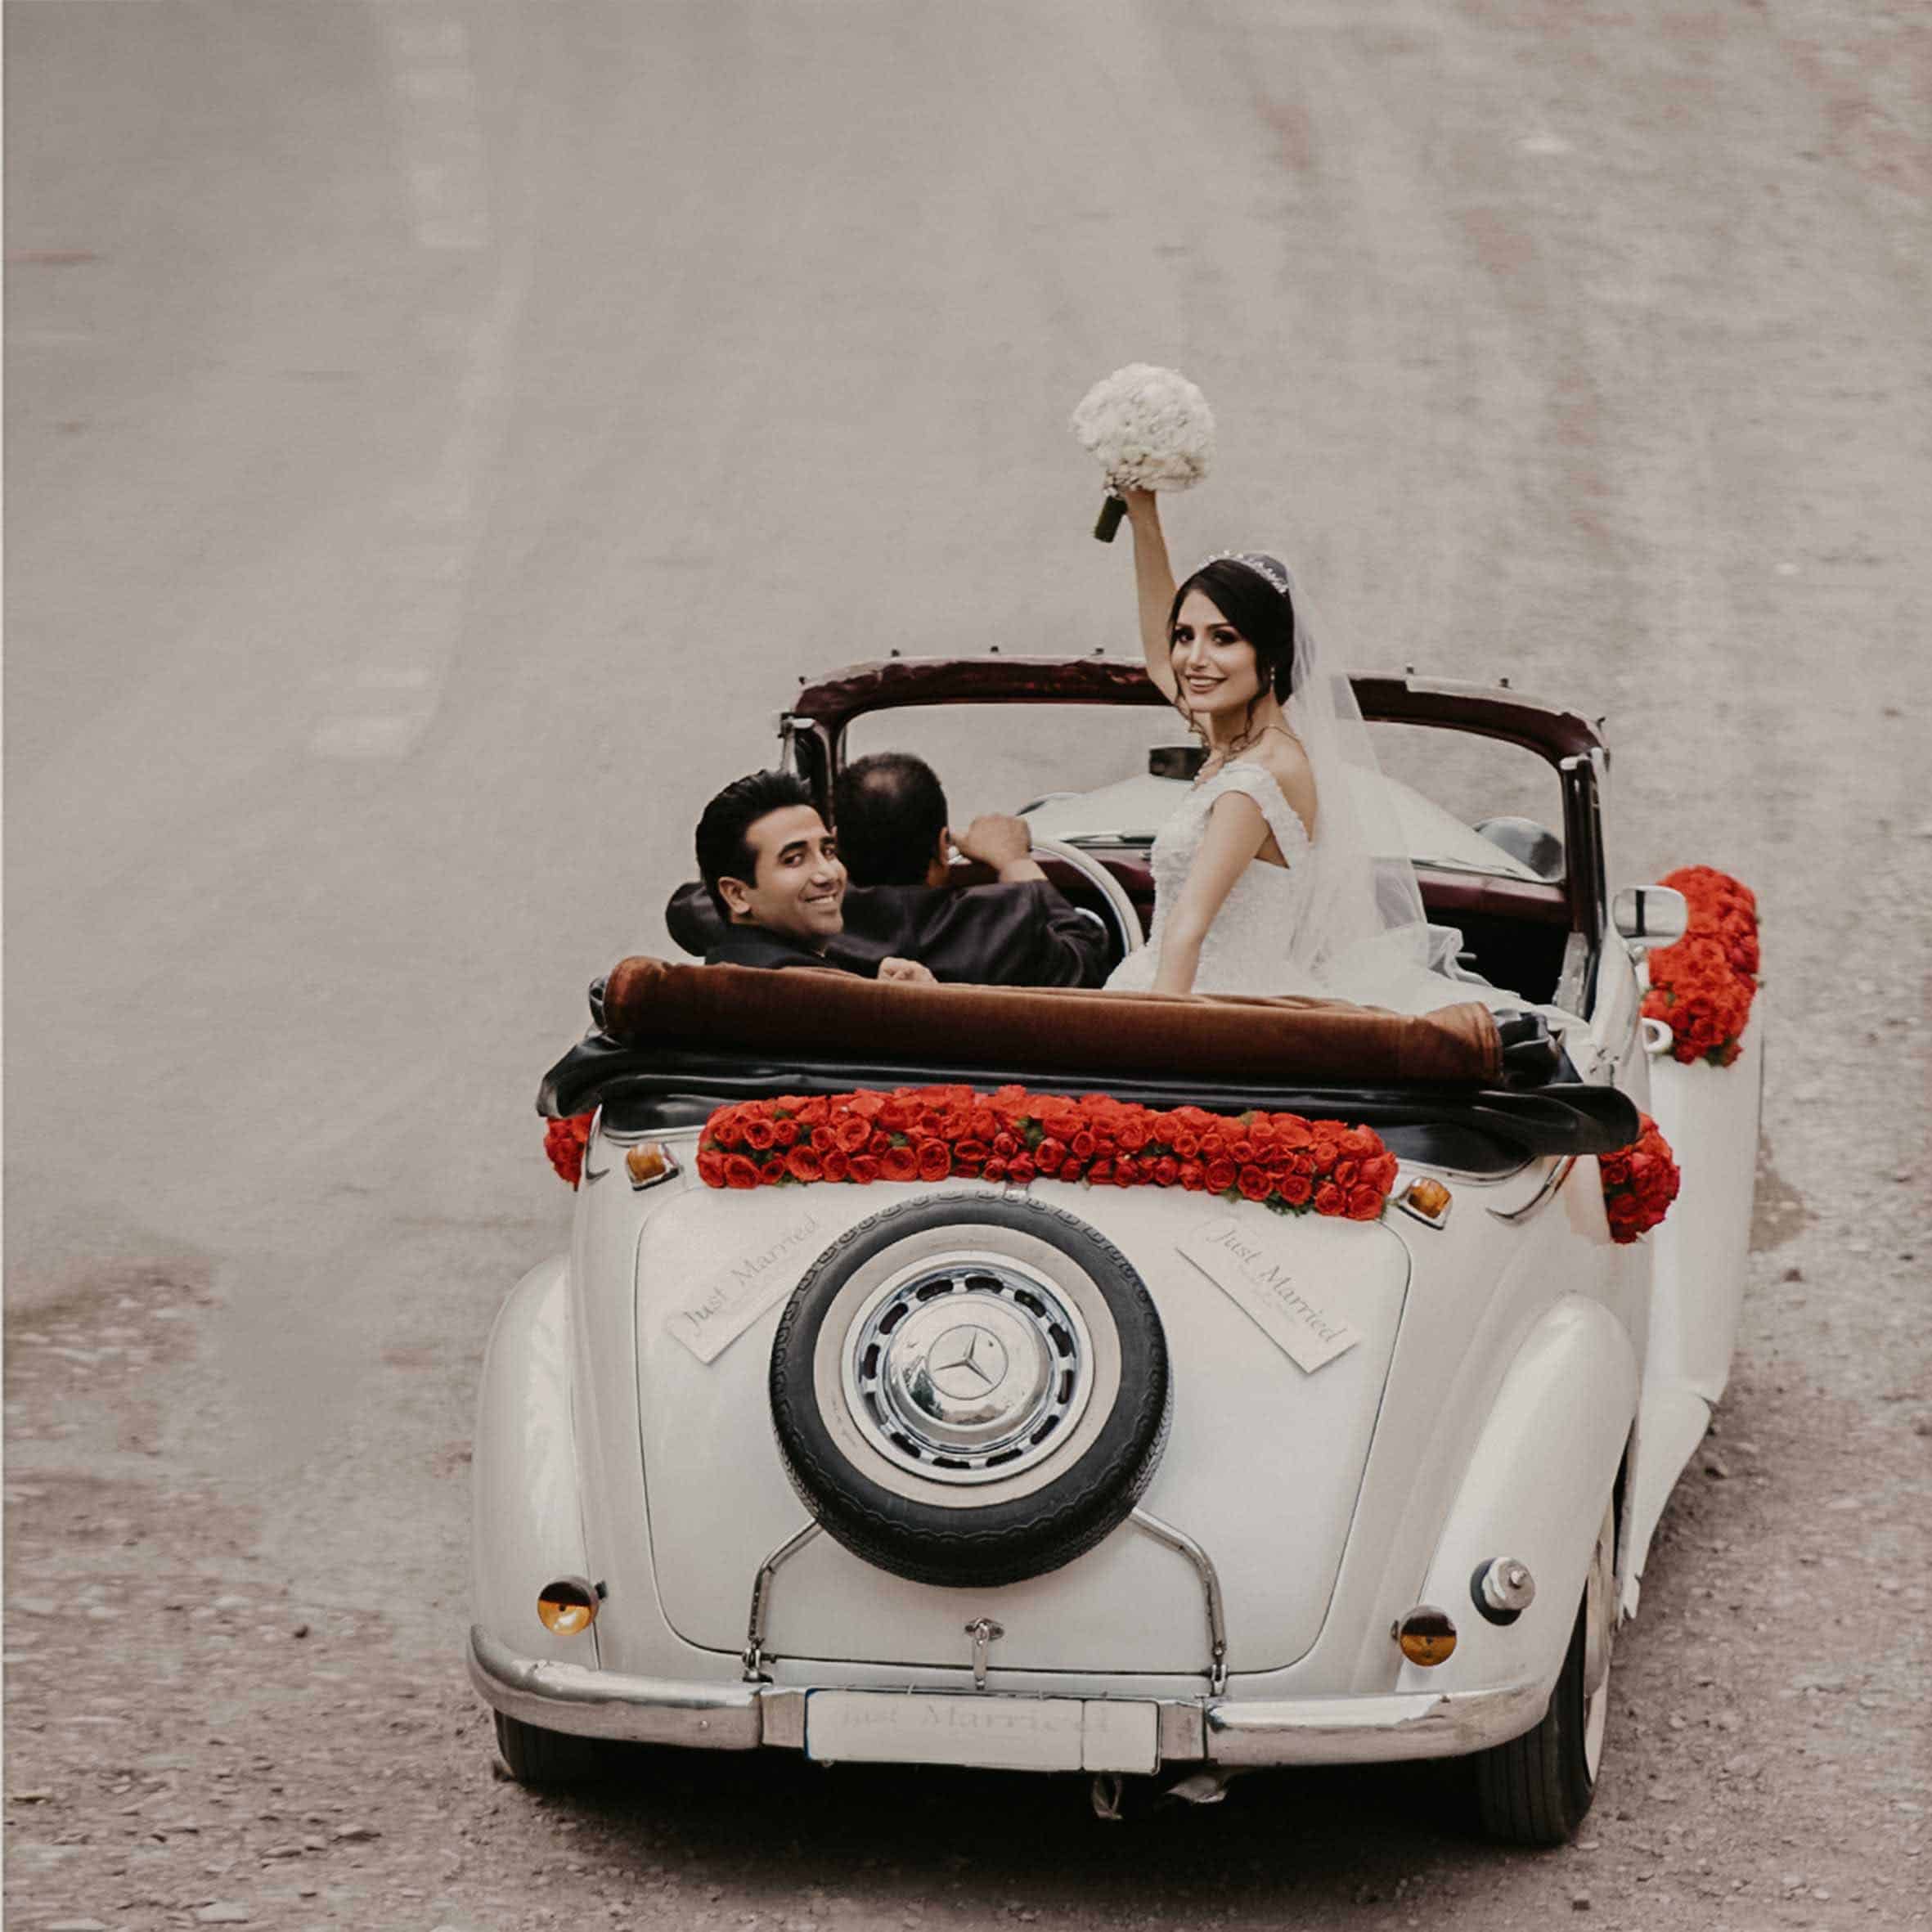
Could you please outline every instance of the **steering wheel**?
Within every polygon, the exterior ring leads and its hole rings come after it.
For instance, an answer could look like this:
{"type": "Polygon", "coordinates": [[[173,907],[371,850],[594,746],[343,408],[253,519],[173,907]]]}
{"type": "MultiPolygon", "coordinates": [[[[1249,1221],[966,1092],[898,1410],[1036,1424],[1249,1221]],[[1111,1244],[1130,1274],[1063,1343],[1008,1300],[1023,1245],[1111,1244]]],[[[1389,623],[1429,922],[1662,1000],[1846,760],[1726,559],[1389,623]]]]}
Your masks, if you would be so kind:
{"type": "Polygon", "coordinates": [[[1050,839],[1036,837],[1032,839],[1032,856],[1036,859],[1049,859],[1065,865],[1079,873],[1099,892],[1109,913],[1122,960],[1146,943],[1138,912],[1126,889],[1102,861],[1083,850],[1050,839]]]}

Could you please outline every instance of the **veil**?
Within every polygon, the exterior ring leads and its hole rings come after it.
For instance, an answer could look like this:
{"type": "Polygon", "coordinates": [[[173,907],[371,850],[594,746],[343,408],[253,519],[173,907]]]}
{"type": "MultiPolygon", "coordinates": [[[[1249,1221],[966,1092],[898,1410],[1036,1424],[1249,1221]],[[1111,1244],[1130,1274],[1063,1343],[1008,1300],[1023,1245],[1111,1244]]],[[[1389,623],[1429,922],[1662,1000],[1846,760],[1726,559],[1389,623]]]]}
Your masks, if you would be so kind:
{"type": "Polygon", "coordinates": [[[1407,1013],[1420,1013],[1471,998],[1471,980],[1453,966],[1461,936],[1427,920],[1392,789],[1382,775],[1346,670],[1327,661],[1305,602],[1286,566],[1272,555],[1248,552],[1234,557],[1288,598],[1293,614],[1294,663],[1285,714],[1309,762],[1318,802],[1304,914],[1290,942],[1291,966],[1346,1000],[1407,1013]]]}

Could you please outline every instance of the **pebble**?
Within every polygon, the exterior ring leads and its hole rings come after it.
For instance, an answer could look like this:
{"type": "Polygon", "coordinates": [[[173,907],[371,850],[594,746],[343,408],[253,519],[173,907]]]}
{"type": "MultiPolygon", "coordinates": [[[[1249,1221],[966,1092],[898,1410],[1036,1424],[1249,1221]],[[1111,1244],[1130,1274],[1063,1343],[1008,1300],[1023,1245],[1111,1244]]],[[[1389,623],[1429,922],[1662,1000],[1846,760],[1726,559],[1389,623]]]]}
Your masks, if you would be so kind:
{"type": "Polygon", "coordinates": [[[1720,1480],[1728,1478],[1730,1473],[1728,1467],[1721,1461],[1714,1457],[1706,1458],[1704,1466],[1704,1471],[1708,1476],[1720,1480]]]}
{"type": "Polygon", "coordinates": [[[1592,1898],[1587,1892],[1578,1892],[1571,1895],[1570,1907],[1573,1912],[1587,1912],[1592,1909],[1592,1898]]]}
{"type": "Polygon", "coordinates": [[[337,1826],[332,1835],[337,1841],[356,1842],[371,1840],[381,1835],[380,1829],[361,1822],[337,1826]]]}
{"type": "Polygon", "coordinates": [[[249,1923],[251,1916],[247,1908],[231,1902],[216,1902],[197,1910],[193,1916],[198,1923],[211,1925],[240,1925],[249,1923]]]}
{"type": "Polygon", "coordinates": [[[110,1932],[110,1928],[96,1918],[63,1920],[53,1922],[45,1929],[45,1932],[110,1932]]]}

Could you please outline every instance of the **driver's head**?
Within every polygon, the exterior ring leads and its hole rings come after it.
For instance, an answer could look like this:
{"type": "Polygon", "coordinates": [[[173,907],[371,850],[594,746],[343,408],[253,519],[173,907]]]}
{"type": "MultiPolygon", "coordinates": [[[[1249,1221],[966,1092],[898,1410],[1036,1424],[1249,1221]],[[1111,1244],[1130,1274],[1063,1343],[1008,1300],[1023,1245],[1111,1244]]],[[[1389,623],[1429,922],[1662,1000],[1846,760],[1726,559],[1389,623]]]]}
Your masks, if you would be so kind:
{"type": "Polygon", "coordinates": [[[836,782],[833,804],[841,851],[854,883],[865,887],[944,883],[946,863],[947,802],[937,776],[923,760],[909,754],[887,753],[864,757],[846,767],[836,782]]]}
{"type": "Polygon", "coordinates": [[[795,938],[815,950],[841,931],[847,871],[804,784],[793,774],[765,770],[735,781],[710,801],[699,822],[695,841],[700,874],[720,916],[729,924],[754,924],[795,938]]]}

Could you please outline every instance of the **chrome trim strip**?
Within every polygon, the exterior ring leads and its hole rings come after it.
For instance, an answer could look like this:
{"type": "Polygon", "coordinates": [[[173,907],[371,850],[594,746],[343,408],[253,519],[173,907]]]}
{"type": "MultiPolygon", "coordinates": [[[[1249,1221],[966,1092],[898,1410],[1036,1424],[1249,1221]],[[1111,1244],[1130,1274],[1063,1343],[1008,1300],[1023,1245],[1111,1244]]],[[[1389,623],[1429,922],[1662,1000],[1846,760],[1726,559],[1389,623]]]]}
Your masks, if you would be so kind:
{"type": "Polygon", "coordinates": [[[1227,1641],[1221,1588],[1215,1569],[1202,1548],[1184,1533],[1138,1507],[1131,1513],[1130,1521],[1156,1539],[1187,1558],[1195,1568],[1203,1588],[1210,1636],[1211,1660],[1208,1674],[1211,1693],[1218,1696],[1225,1690],[1227,1679],[1227,1641]]]}
{"type": "Polygon", "coordinates": [[[1555,1161],[1538,1191],[1530,1198],[1518,1207],[1505,1210],[1491,1206],[1487,1209],[1489,1214],[1500,1221],[1513,1224],[1526,1220],[1550,1200],[1567,1180],[1577,1163],[1578,1157],[1570,1155],[1555,1161]]]}

